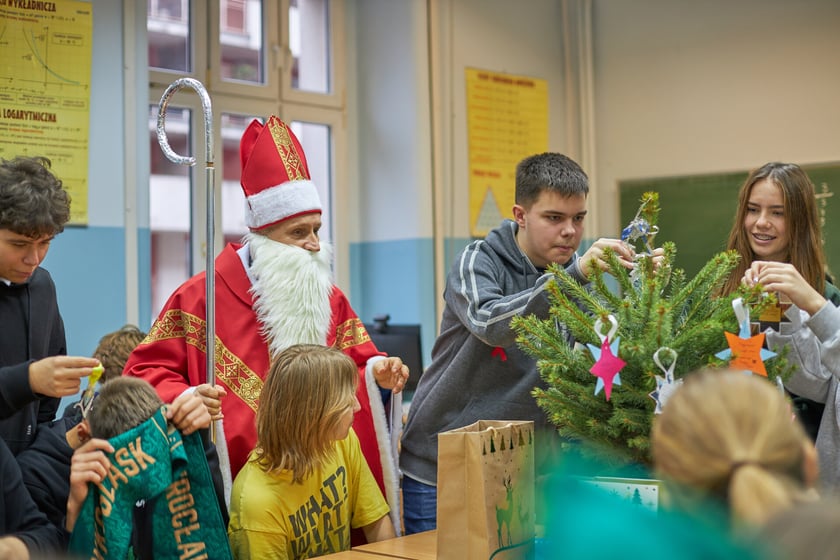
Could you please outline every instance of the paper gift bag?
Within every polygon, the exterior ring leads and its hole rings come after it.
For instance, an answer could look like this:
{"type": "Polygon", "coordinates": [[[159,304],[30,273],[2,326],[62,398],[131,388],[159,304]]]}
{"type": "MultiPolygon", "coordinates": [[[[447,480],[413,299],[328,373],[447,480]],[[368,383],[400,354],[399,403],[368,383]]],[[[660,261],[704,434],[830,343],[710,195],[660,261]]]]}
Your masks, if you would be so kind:
{"type": "Polygon", "coordinates": [[[437,551],[439,560],[479,560],[511,558],[532,558],[534,549],[535,502],[534,497],[534,425],[532,421],[502,421],[482,420],[468,426],[438,434],[437,509],[437,551]]]}

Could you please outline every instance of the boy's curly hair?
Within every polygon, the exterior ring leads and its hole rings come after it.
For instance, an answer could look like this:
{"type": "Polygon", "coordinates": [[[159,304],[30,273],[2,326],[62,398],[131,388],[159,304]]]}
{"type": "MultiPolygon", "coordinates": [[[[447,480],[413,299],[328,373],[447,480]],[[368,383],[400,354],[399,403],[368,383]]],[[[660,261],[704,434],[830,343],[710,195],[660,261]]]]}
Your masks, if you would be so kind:
{"type": "Polygon", "coordinates": [[[29,157],[19,156],[9,160],[0,159],[0,229],[7,229],[19,234],[34,238],[46,235],[55,235],[62,232],[70,216],[70,197],[60,181],[50,170],[51,164],[50,160],[44,157],[29,157]]]}
{"type": "Polygon", "coordinates": [[[102,363],[104,370],[99,382],[104,383],[114,378],[121,376],[126,362],[132,351],[146,337],[146,333],[140,330],[137,326],[128,324],[115,331],[105,334],[100,340],[98,345],[92,355],[102,363]]]}

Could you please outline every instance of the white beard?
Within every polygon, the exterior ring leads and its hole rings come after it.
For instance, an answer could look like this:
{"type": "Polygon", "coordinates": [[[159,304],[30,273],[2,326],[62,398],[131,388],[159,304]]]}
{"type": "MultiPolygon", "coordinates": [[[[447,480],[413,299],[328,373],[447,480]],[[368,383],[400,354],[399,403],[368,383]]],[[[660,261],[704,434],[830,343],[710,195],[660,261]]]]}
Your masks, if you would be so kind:
{"type": "Polygon", "coordinates": [[[332,253],[332,247],[322,241],[320,252],[314,253],[301,248],[273,241],[261,234],[250,233],[245,236],[253,260],[250,269],[253,280],[251,291],[255,299],[254,308],[261,326],[261,333],[267,341],[271,358],[292,345],[304,343],[324,345],[331,319],[330,296],[333,286],[330,264],[332,253]]]}

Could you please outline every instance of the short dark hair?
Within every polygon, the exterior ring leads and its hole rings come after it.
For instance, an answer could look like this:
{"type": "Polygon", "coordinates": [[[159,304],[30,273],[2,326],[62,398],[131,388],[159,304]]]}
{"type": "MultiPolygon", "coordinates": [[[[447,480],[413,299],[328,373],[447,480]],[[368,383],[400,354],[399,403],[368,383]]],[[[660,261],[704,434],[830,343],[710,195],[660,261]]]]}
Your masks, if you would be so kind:
{"type": "Polygon", "coordinates": [[[588,195],[589,189],[588,176],[576,162],[563,154],[551,152],[547,152],[530,156],[524,159],[516,167],[516,178],[515,203],[527,208],[535,202],[543,191],[551,190],[565,197],[580,195],[588,195]]]}
{"type": "Polygon", "coordinates": [[[150,418],[163,406],[163,402],[149,383],[141,378],[122,376],[111,380],[103,384],[87,417],[90,427],[91,436],[96,438],[110,439],[141,424],[150,418]]]}
{"type": "Polygon", "coordinates": [[[70,197],[59,179],[50,171],[51,163],[48,158],[19,156],[9,160],[0,160],[0,229],[7,229],[19,234],[34,238],[46,235],[55,235],[62,232],[70,216],[70,197]]]}

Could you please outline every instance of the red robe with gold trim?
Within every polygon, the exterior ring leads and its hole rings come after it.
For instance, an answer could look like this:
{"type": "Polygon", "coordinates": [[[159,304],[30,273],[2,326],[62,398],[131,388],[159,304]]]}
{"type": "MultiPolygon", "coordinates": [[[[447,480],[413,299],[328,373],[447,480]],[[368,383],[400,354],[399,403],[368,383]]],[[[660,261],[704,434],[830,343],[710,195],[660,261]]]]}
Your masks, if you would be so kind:
{"type": "MultiPolygon", "coordinates": [[[[270,364],[268,344],[260,333],[261,326],[253,309],[254,299],[249,291],[251,284],[237,250],[241,245],[228,244],[215,260],[216,383],[225,387],[228,394],[222,401],[223,427],[233,480],[256,443],[256,413],[259,395],[270,364]]],[[[171,402],[187,389],[206,382],[205,276],[203,272],[186,281],[168,300],[145,340],[132,353],[124,369],[125,374],[142,378],[151,383],[165,402],[171,402]]],[[[362,409],[355,414],[353,427],[360,440],[362,451],[379,486],[394,511],[399,512],[397,463],[389,443],[387,423],[378,387],[366,368],[369,358],[385,355],[379,352],[344,294],[334,285],[330,298],[332,317],[325,344],[337,347],[354,360],[360,371],[358,399],[362,409]]]]}

